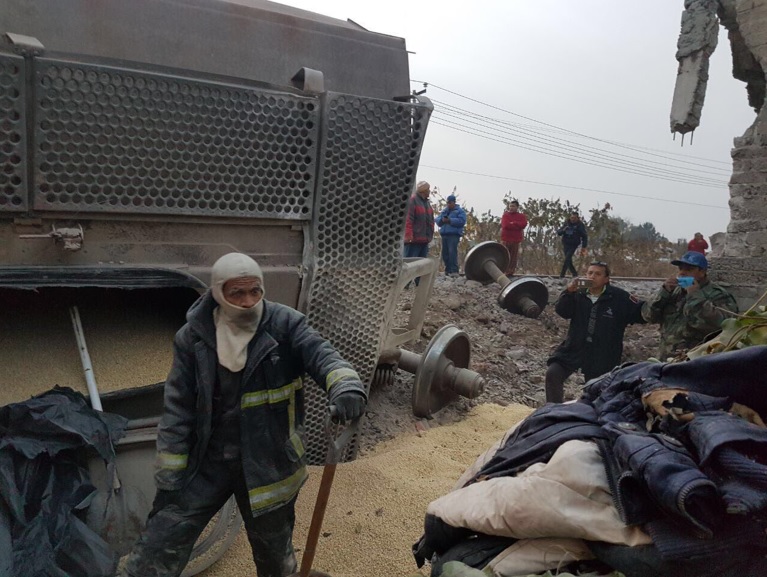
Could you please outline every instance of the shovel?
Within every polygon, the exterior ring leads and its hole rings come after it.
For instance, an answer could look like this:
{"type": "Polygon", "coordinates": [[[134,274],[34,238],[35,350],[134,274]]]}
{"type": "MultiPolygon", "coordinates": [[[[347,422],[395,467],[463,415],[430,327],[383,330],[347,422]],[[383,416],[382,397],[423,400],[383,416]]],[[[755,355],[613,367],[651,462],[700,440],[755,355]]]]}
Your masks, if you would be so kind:
{"type": "MultiPolygon", "coordinates": [[[[106,489],[99,489],[89,506],[87,514],[87,525],[102,537],[119,556],[127,554],[144,526],[144,519],[140,512],[149,510],[146,497],[141,491],[133,487],[121,485],[115,461],[106,465],[106,489]]],[[[71,306],[70,312],[92,408],[96,411],[104,412],[94,375],[91,361],[86,344],[82,324],[77,306],[71,306]]]]}
{"type": "Polygon", "coordinates": [[[335,406],[331,406],[329,415],[326,419],[325,428],[328,439],[328,447],[326,459],[315,505],[299,572],[287,577],[331,577],[325,573],[311,569],[324,517],[337,464],[341,459],[344,451],[349,442],[358,430],[360,418],[353,420],[342,430],[340,425],[334,422],[335,412],[335,406]]]}

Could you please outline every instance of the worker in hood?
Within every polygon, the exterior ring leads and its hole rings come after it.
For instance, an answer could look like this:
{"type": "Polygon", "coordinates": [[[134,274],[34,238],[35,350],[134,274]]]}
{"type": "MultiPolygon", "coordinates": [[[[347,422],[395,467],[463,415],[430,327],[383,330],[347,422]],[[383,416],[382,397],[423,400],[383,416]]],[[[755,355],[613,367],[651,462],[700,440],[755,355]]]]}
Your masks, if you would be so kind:
{"type": "Polygon", "coordinates": [[[157,444],[158,458],[155,479],[158,491],[145,528],[130,554],[121,574],[127,577],[167,577],[180,575],[202,530],[233,494],[241,511],[259,577],[284,577],[297,571],[292,540],[295,498],[307,477],[303,440],[304,403],[303,378],[305,372],[324,389],[341,423],[361,417],[368,397],[357,373],[320,334],[311,328],[303,315],[292,308],[266,300],[263,274],[258,264],[245,254],[231,253],[220,258],[213,266],[211,288],[193,304],[175,339],[173,365],[165,384],[164,411],[159,427],[157,444]]]}

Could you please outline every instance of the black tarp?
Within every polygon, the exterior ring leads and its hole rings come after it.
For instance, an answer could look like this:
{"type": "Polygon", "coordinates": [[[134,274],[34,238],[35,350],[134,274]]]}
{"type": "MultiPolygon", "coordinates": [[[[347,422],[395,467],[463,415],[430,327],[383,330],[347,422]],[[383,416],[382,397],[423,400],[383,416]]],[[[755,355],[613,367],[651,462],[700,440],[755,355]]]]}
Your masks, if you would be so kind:
{"type": "Polygon", "coordinates": [[[113,576],[117,560],[114,553],[103,539],[86,526],[84,520],[88,505],[96,493],[96,488],[91,484],[86,464],[88,452],[92,450],[107,462],[114,461],[116,442],[123,434],[128,421],[119,415],[94,411],[83,394],[58,386],[27,401],[0,407],[0,577],[90,577],[113,576]]]}

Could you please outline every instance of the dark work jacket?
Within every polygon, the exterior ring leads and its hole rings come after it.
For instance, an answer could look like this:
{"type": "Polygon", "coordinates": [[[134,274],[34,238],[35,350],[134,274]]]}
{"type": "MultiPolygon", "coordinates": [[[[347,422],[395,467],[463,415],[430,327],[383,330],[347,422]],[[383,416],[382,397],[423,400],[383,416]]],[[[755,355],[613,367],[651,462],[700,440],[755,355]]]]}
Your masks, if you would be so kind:
{"type": "Polygon", "coordinates": [[[557,362],[572,370],[582,369],[583,373],[587,380],[596,377],[609,371],[621,362],[625,326],[634,323],[644,323],[641,312],[643,302],[637,300],[623,290],[608,284],[596,303],[592,303],[584,290],[573,292],[562,291],[554,309],[560,316],[571,321],[566,339],[548,360],[548,364],[557,362]]]}
{"type": "Polygon", "coordinates": [[[557,231],[557,235],[562,236],[562,242],[564,247],[576,247],[580,245],[584,248],[587,248],[588,244],[588,236],[585,226],[582,221],[572,223],[568,221],[557,231]]]}
{"type": "MultiPolygon", "coordinates": [[[[331,400],[342,392],[352,390],[367,397],[357,374],[322,336],[309,326],[303,314],[289,307],[265,300],[262,318],[257,331],[249,345],[247,362],[242,372],[240,392],[240,453],[253,515],[279,507],[295,496],[307,477],[303,441],[304,402],[302,376],[307,373],[328,392],[331,400]]],[[[209,291],[194,303],[187,314],[187,322],[175,336],[173,365],[165,384],[164,411],[159,427],[157,444],[158,458],[155,480],[159,490],[180,490],[195,475],[212,437],[214,388],[218,375],[218,362],[213,311],[217,306],[209,291]]]]}

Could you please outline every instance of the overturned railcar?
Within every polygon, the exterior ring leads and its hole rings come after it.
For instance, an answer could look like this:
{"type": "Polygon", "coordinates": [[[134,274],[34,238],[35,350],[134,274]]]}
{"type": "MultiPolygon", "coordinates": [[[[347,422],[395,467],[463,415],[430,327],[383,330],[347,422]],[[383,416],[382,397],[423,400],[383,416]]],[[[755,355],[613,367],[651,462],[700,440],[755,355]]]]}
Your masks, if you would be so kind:
{"type": "MultiPolygon", "coordinates": [[[[57,384],[84,390],[83,372],[69,314],[76,306],[105,409],[125,415],[136,424],[124,441],[123,454],[145,460],[162,402],[162,382],[170,365],[172,337],[184,320],[184,312],[208,285],[211,264],[226,252],[241,251],[254,257],[264,268],[267,298],[294,306],[354,364],[364,381],[372,382],[381,351],[411,340],[420,332],[423,307],[404,329],[390,326],[394,303],[407,277],[436,270],[431,263],[404,263],[401,255],[402,227],[431,110],[428,99],[410,95],[405,40],[368,31],[356,25],[268,2],[211,0],[68,0],[5,0],[0,7],[0,294],[4,314],[0,320],[0,404],[21,400],[57,384]]],[[[325,441],[321,423],[327,400],[313,387],[307,387],[307,447],[310,463],[322,462],[325,441]]],[[[138,472],[132,481],[152,492],[151,475],[138,472]]]]}

